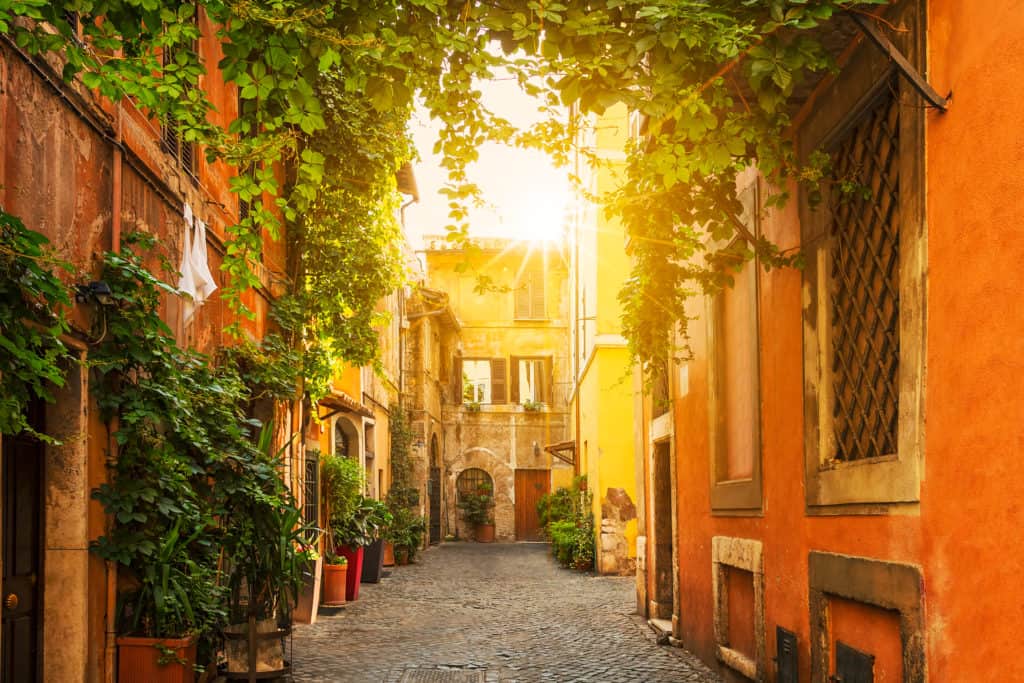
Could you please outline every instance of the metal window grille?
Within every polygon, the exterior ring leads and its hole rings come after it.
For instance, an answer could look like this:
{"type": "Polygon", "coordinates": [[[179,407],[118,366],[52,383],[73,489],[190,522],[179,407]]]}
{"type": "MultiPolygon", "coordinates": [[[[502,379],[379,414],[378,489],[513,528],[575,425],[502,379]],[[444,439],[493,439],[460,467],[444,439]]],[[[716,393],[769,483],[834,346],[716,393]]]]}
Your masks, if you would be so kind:
{"type": "Polygon", "coordinates": [[[475,495],[485,488],[489,488],[493,493],[493,483],[489,474],[484,470],[477,468],[469,468],[460,473],[457,480],[457,489],[459,500],[466,495],[475,495]]]}
{"type": "Polygon", "coordinates": [[[319,521],[319,458],[315,455],[307,454],[305,460],[303,517],[308,524],[317,525],[319,521]]]}
{"type": "Polygon", "coordinates": [[[830,233],[832,240],[830,289],[832,352],[834,459],[846,461],[896,454],[898,412],[899,321],[899,105],[894,83],[889,84],[838,144],[833,157],[833,188],[830,233]]]}

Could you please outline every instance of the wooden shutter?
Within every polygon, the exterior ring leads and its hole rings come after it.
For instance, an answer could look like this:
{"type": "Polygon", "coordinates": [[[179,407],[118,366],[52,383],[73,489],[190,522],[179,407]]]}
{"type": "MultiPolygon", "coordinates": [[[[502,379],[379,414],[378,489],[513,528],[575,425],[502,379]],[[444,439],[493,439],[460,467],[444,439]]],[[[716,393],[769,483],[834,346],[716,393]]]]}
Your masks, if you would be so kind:
{"type": "Polygon", "coordinates": [[[515,308],[514,317],[518,319],[530,318],[530,290],[528,282],[524,277],[515,290],[515,308]]]}
{"type": "Polygon", "coordinates": [[[544,272],[541,270],[535,270],[531,272],[530,283],[530,295],[531,299],[530,308],[530,318],[545,318],[545,301],[544,272]]]}
{"type": "Polygon", "coordinates": [[[453,405],[457,405],[463,403],[463,393],[464,389],[462,375],[462,360],[459,356],[454,356],[452,362],[452,368],[450,380],[450,386],[451,396],[450,400],[453,405]]]}
{"type": "Polygon", "coordinates": [[[510,403],[517,404],[521,403],[520,394],[520,386],[519,382],[520,376],[520,367],[521,359],[513,355],[510,359],[510,403]]]}
{"type": "Polygon", "coordinates": [[[506,361],[504,358],[495,358],[490,360],[491,370],[491,404],[503,404],[507,402],[506,361]]]}
{"type": "Polygon", "coordinates": [[[539,391],[539,400],[545,403],[550,407],[553,403],[552,358],[545,358],[540,364],[541,366],[538,379],[539,391]]]}

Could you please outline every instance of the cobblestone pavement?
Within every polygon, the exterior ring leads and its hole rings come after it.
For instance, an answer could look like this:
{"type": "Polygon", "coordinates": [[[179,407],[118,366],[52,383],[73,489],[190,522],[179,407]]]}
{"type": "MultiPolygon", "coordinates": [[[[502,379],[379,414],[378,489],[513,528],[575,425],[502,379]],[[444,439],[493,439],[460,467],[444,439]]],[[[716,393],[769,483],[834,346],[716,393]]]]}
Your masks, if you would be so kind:
{"type": "Polygon", "coordinates": [[[691,654],[676,648],[657,645],[650,629],[635,613],[633,578],[599,577],[558,568],[542,544],[494,544],[448,543],[420,554],[417,565],[393,568],[380,584],[362,584],[360,598],[335,616],[321,617],[315,625],[295,628],[293,661],[296,682],[410,683],[587,682],[718,682],[717,678],[691,654]]]}

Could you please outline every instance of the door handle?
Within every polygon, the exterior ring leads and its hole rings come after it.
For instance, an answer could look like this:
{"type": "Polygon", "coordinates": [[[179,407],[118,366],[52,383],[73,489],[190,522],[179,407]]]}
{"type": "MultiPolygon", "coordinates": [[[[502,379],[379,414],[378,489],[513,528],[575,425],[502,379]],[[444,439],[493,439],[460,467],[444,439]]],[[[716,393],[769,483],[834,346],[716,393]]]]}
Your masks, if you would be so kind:
{"type": "Polygon", "coordinates": [[[19,599],[16,593],[9,593],[4,600],[4,607],[9,610],[16,610],[19,604],[19,599]]]}

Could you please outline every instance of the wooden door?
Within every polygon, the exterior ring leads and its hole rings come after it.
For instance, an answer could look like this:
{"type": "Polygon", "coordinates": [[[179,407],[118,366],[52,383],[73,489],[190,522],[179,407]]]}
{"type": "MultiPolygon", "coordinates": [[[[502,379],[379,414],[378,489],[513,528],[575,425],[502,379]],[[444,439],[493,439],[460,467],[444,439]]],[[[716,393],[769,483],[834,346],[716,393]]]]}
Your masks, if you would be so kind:
{"type": "MultiPolygon", "coordinates": [[[[41,563],[41,515],[43,447],[39,440],[24,434],[16,437],[4,437],[2,444],[3,510],[2,639],[0,646],[0,680],[4,683],[29,683],[39,680],[40,611],[41,563]]],[[[42,406],[33,406],[30,422],[34,428],[41,431],[42,406]]]]}
{"type": "Polygon", "coordinates": [[[441,479],[439,467],[431,467],[428,485],[429,503],[429,543],[433,545],[441,542],[441,479]]]}
{"type": "Polygon", "coordinates": [[[539,517],[536,509],[539,499],[550,491],[550,470],[530,470],[520,469],[515,471],[515,524],[517,540],[541,540],[543,536],[540,527],[539,517]]]}

